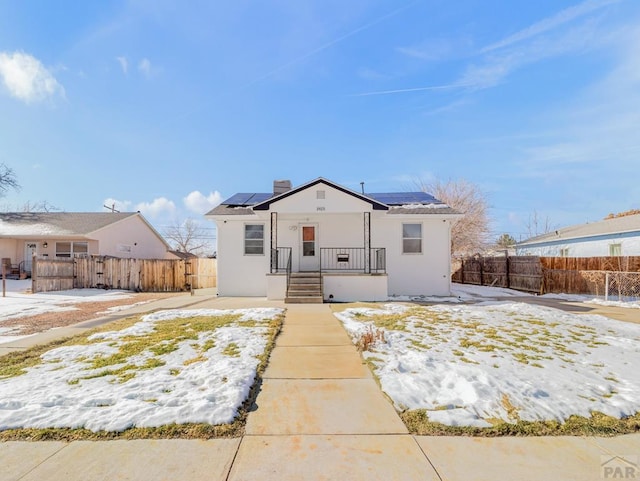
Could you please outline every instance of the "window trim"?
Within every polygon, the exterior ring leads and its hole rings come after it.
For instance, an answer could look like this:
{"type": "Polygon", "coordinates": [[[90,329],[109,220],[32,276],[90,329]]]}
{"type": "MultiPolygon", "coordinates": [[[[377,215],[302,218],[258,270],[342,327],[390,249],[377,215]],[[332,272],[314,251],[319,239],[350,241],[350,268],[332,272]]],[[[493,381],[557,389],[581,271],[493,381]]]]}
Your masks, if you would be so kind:
{"type": "Polygon", "coordinates": [[[256,257],[257,256],[265,256],[265,223],[243,223],[243,255],[246,256],[256,257]],[[247,239],[247,226],[260,226],[262,229],[262,237],[258,240],[262,240],[262,253],[247,253],[247,240],[251,240],[255,241],[259,239],[247,239]]]}
{"type": "Polygon", "coordinates": [[[68,259],[78,257],[85,257],[89,255],[89,241],[75,241],[71,240],[69,241],[55,241],[55,247],[54,254],[55,258],[68,259]],[[61,253],[59,252],[58,247],[61,244],[69,244],[69,250],[61,253]],[[76,251],[74,248],[77,244],[78,248],[80,245],[84,245],[85,249],[81,252],[76,255],[76,251]]]}
{"type": "Polygon", "coordinates": [[[609,256],[612,257],[621,257],[622,255],[622,245],[621,241],[616,243],[610,243],[609,246],[609,256]],[[615,254],[614,251],[618,251],[615,254]]]}
{"type": "Polygon", "coordinates": [[[422,222],[401,222],[401,251],[402,255],[423,255],[424,251],[423,245],[424,237],[424,226],[422,222]],[[420,237],[405,237],[404,232],[404,225],[416,225],[420,226],[420,237]],[[418,252],[409,252],[405,251],[405,240],[420,240],[420,248],[418,252]]]}

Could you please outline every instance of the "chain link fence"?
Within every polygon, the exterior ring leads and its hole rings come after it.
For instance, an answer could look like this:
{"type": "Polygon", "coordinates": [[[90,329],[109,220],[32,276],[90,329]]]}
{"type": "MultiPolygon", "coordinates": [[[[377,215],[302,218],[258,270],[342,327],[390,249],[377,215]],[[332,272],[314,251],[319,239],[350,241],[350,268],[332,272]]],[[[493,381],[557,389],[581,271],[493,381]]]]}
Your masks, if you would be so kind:
{"type": "Polygon", "coordinates": [[[611,300],[631,302],[640,300],[640,272],[602,271],[580,271],[593,293],[598,296],[604,296],[605,300],[611,300]]]}

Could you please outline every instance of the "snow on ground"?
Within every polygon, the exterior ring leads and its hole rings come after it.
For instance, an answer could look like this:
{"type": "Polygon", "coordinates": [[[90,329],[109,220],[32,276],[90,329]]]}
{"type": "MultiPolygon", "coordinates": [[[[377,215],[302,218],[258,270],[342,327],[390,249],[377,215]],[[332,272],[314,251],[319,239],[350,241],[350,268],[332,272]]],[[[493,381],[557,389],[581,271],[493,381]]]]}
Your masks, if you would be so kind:
{"type": "Polygon", "coordinates": [[[373,365],[382,387],[399,409],[427,409],[430,420],[448,425],[489,426],[493,418],[511,422],[518,420],[565,420],[572,415],[589,416],[591,412],[598,411],[618,418],[640,412],[640,325],[621,322],[595,315],[577,315],[550,308],[515,302],[503,302],[490,305],[438,305],[425,307],[388,304],[382,309],[352,308],[336,314],[354,339],[369,330],[383,329],[385,341],[376,343],[372,349],[363,353],[373,365]]]}
{"type": "Polygon", "coordinates": [[[144,316],[140,322],[120,331],[104,332],[91,336],[88,343],[53,349],[42,355],[40,364],[27,369],[25,374],[0,380],[0,430],[15,428],[86,428],[92,430],[122,431],[130,427],[150,427],[176,423],[201,423],[218,424],[231,422],[249,393],[261,356],[266,348],[269,321],[282,313],[281,309],[266,308],[233,310],[182,310],[162,311],[144,316]],[[197,316],[213,318],[235,314],[238,318],[215,329],[197,331],[196,339],[166,340],[117,364],[96,368],[92,363],[101,358],[108,358],[133,339],[142,342],[165,322],[197,316]],[[176,342],[173,350],[166,347],[176,342]]]}
{"type": "MultiPolygon", "coordinates": [[[[388,300],[392,302],[413,301],[419,302],[442,303],[489,302],[493,300],[515,297],[525,298],[535,296],[534,294],[524,292],[506,288],[452,283],[451,292],[452,296],[390,296],[388,300]]],[[[635,300],[617,301],[611,300],[607,301],[590,295],[562,294],[543,294],[540,298],[554,299],[572,302],[577,302],[588,303],[606,306],[629,308],[640,308],[640,301],[635,300]]]]}
{"type": "MultiPolygon", "coordinates": [[[[132,294],[128,291],[95,289],[77,289],[62,291],[30,294],[31,280],[8,280],[6,282],[6,297],[0,297],[0,344],[17,340],[24,337],[11,335],[11,330],[1,328],[3,321],[12,318],[37,315],[52,312],[62,312],[76,310],[75,304],[87,302],[93,302],[112,301],[131,298],[132,294]]],[[[132,306],[119,306],[120,309],[132,306]]]]}
{"type": "Polygon", "coordinates": [[[623,300],[605,300],[602,298],[594,297],[591,295],[567,294],[558,294],[553,293],[540,296],[543,298],[550,299],[554,299],[571,302],[580,302],[588,304],[593,304],[611,307],[633,308],[640,309],[640,300],[633,299],[623,300]]]}
{"type": "Polygon", "coordinates": [[[452,283],[451,296],[390,296],[389,301],[399,302],[402,301],[412,301],[442,303],[458,303],[472,301],[483,301],[506,297],[526,297],[532,295],[523,292],[505,288],[452,283]]]}

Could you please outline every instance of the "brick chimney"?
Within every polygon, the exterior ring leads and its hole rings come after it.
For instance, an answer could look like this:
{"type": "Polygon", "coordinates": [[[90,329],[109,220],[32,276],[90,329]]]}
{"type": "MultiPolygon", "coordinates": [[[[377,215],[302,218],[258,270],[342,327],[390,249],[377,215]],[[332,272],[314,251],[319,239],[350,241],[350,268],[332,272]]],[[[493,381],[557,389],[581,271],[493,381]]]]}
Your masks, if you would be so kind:
{"type": "Polygon", "coordinates": [[[278,195],[286,192],[291,190],[292,189],[292,185],[290,180],[274,180],[273,185],[273,193],[274,195],[278,195]]]}

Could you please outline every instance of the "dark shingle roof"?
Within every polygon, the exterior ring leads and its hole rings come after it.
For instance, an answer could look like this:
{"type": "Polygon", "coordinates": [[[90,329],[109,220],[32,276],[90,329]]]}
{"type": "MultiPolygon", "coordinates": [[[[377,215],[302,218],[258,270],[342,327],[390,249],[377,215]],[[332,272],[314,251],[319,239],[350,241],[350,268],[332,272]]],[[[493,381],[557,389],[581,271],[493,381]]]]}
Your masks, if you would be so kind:
{"type": "Polygon", "coordinates": [[[271,193],[238,193],[225,200],[205,215],[254,215],[253,208],[260,209],[266,209],[271,203],[322,182],[332,186],[339,190],[367,201],[371,203],[377,210],[386,210],[388,214],[460,214],[456,211],[428,193],[422,192],[403,192],[369,193],[362,194],[347,189],[323,178],[319,178],[313,181],[279,195],[271,193]]]}
{"type": "Polygon", "coordinates": [[[207,213],[206,215],[255,215],[251,207],[239,207],[223,204],[221,204],[216,207],[207,213]]]}

